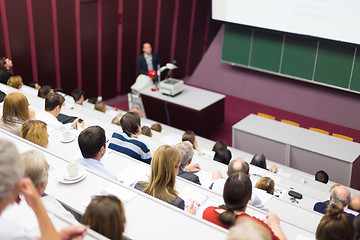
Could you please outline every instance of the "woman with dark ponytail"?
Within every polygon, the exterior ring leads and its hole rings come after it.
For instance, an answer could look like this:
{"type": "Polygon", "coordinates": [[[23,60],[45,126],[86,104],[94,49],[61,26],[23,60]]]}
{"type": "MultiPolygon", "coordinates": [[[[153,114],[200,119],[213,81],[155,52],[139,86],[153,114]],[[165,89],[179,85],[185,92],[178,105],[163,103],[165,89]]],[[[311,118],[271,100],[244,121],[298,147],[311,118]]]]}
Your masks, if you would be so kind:
{"type": "Polygon", "coordinates": [[[327,208],[327,212],[322,218],[317,228],[316,233],[316,240],[354,240],[355,231],[353,223],[349,219],[344,212],[343,206],[339,201],[335,204],[330,204],[327,208]]]}
{"type": "Polygon", "coordinates": [[[223,196],[225,204],[218,207],[208,207],[203,213],[203,219],[207,220],[215,224],[228,229],[232,226],[234,226],[240,218],[251,218],[257,221],[268,228],[271,231],[273,240],[279,239],[282,240],[286,239],[280,228],[279,219],[276,214],[270,213],[267,217],[266,223],[256,218],[252,217],[245,213],[248,201],[250,200],[252,192],[252,183],[247,174],[237,172],[231,175],[227,180],[224,186],[223,196]]]}

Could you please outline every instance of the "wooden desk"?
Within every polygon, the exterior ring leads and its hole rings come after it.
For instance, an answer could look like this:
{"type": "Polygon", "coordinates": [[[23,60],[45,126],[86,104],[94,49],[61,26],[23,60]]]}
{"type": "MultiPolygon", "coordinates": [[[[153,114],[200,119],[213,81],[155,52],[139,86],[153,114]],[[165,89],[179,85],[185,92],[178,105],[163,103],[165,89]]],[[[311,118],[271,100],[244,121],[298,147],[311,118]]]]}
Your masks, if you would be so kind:
{"type": "Polygon", "coordinates": [[[220,94],[197,88],[185,85],[183,92],[174,97],[164,95],[158,91],[154,92],[149,88],[140,91],[147,117],[156,121],[167,124],[166,107],[170,117],[170,125],[185,130],[192,130],[196,132],[196,134],[203,136],[208,136],[213,129],[216,126],[224,121],[224,115],[225,95],[220,94]]]}
{"type": "Polygon", "coordinates": [[[329,175],[332,181],[357,189],[360,185],[360,176],[355,174],[356,169],[360,169],[360,144],[316,132],[303,128],[290,125],[251,114],[233,126],[233,146],[244,151],[255,153],[264,153],[266,157],[274,161],[311,174],[315,174],[319,170],[325,170],[329,175]]]}

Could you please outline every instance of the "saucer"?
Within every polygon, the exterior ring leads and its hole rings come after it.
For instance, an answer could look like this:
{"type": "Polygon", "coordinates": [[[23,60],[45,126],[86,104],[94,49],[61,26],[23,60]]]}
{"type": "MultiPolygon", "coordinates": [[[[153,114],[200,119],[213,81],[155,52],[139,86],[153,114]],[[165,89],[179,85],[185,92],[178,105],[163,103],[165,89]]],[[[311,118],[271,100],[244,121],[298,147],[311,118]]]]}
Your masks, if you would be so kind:
{"type": "Polygon", "coordinates": [[[75,134],[74,136],[73,134],[71,138],[67,140],[63,139],[59,140],[63,143],[69,143],[75,140],[76,138],[75,134]]]}
{"type": "Polygon", "coordinates": [[[58,174],[57,180],[62,183],[66,184],[70,184],[79,182],[83,180],[86,176],[86,171],[83,167],[79,167],[79,171],[78,175],[73,177],[69,177],[67,172],[65,169],[59,176],[58,174]]]}

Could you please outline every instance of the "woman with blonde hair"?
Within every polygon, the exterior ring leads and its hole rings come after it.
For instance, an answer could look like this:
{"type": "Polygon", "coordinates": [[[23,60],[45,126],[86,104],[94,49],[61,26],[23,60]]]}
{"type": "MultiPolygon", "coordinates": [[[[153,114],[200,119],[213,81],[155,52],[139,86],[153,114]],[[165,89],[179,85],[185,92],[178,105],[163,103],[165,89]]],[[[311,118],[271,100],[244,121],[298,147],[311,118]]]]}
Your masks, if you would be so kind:
{"type": "Polygon", "coordinates": [[[20,133],[20,137],[21,137],[36,144],[40,146],[45,147],[48,145],[48,137],[46,124],[42,121],[38,120],[26,120],[22,125],[20,133]]]}
{"type": "Polygon", "coordinates": [[[89,226],[93,230],[112,240],[120,240],[124,239],[123,234],[125,227],[126,221],[124,208],[122,203],[120,199],[113,195],[108,195],[104,196],[94,196],[92,200],[88,206],[81,220],[82,224],[89,226]]]}
{"type": "Polygon", "coordinates": [[[161,145],[155,152],[151,161],[151,171],[150,180],[148,183],[140,182],[135,185],[135,188],[144,192],[152,196],[162,200],[171,204],[181,209],[185,208],[184,200],[179,197],[177,192],[175,189],[175,184],[176,176],[178,172],[181,161],[181,156],[178,150],[170,146],[166,145],[161,145]]]}
{"type": "Polygon", "coordinates": [[[25,120],[35,120],[35,111],[29,108],[29,103],[27,99],[24,95],[20,93],[15,92],[11,93],[5,97],[3,105],[3,112],[2,121],[0,121],[0,128],[8,131],[20,137],[20,132],[21,126],[25,120]]]}
{"type": "Polygon", "coordinates": [[[255,188],[261,189],[272,195],[274,194],[275,187],[275,183],[274,182],[271,178],[267,177],[261,177],[257,182],[255,186],[255,188]]]}
{"type": "Polygon", "coordinates": [[[13,76],[8,79],[7,84],[9,86],[14,88],[19,89],[23,86],[23,82],[21,76],[17,75],[18,76],[13,76]]]}

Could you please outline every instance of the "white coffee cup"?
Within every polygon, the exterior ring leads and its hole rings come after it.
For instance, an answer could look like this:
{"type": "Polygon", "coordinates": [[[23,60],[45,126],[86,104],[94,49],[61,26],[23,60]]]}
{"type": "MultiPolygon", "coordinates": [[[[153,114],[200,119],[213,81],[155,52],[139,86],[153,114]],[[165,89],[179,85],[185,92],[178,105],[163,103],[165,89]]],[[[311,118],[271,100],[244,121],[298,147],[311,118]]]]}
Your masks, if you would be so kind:
{"type": "Polygon", "coordinates": [[[69,163],[66,167],[67,172],[69,177],[76,177],[78,175],[79,171],[79,165],[76,163],[69,163]]]}
{"type": "Polygon", "coordinates": [[[63,140],[66,141],[70,141],[72,139],[72,135],[70,131],[67,131],[63,132],[63,140]]]}

